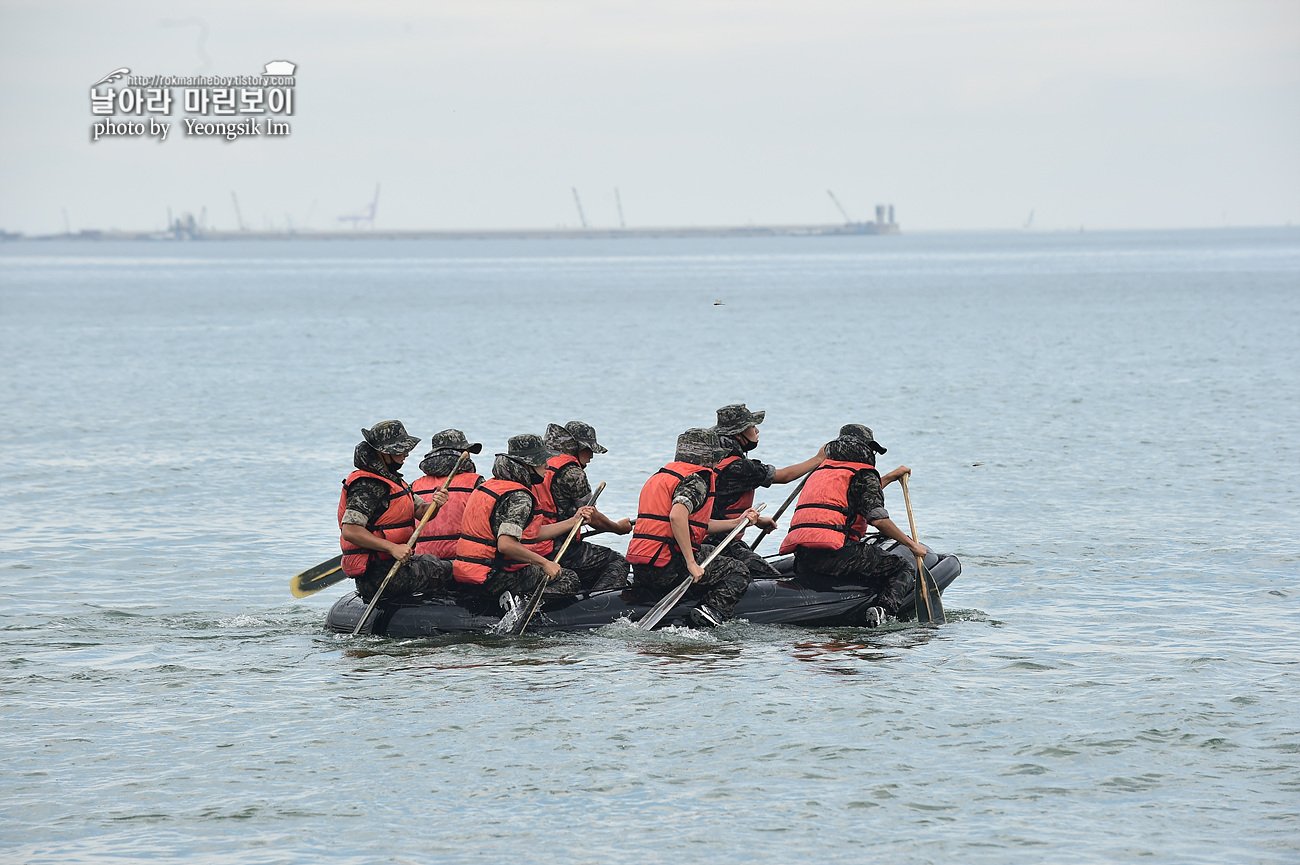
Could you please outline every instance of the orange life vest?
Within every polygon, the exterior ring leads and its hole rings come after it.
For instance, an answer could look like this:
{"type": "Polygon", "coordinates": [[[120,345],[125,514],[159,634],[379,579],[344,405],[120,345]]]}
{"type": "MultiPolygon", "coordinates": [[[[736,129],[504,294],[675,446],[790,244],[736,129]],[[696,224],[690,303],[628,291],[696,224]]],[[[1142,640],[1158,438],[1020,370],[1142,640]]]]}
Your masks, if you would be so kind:
{"type": "Polygon", "coordinates": [[[819,549],[841,549],[846,543],[860,540],[867,525],[865,518],[852,512],[848,502],[848,487],[856,472],[876,468],[869,464],[826,459],[810,474],[796,506],[789,531],[782,543],[780,553],[789,553],[800,547],[819,549]]]}
{"type": "Polygon", "coordinates": [[[569,454],[561,454],[550,459],[546,464],[543,486],[545,487],[546,495],[550,502],[550,506],[547,516],[551,523],[560,521],[560,517],[554,503],[552,488],[553,483],[560,470],[571,464],[577,464],[581,467],[581,462],[576,456],[569,454]]]}
{"type": "Polygon", "coordinates": [[[706,533],[713,505],[714,472],[706,467],[682,462],[672,462],[651,476],[644,484],[639,497],[637,521],[626,558],[632,564],[650,564],[656,567],[666,566],[676,545],[669,519],[673,494],[678,484],[692,473],[708,472],[709,491],[704,504],[688,517],[692,551],[697,552],[706,533]]]}
{"type": "MultiPolygon", "coordinates": [[[[730,504],[725,504],[723,500],[715,497],[712,515],[713,520],[731,520],[739,517],[752,506],[755,495],[755,490],[750,490],[743,493],[730,504]]],[[[732,455],[721,460],[715,467],[715,473],[720,473],[728,466],[744,457],[737,455],[732,455]]],[[[745,531],[743,530],[736,537],[737,541],[744,537],[745,531]]]]}
{"type": "Polygon", "coordinates": [[[456,581],[464,583],[481,584],[485,582],[489,573],[495,569],[516,570],[526,567],[526,563],[510,561],[501,554],[491,524],[491,515],[499,499],[507,493],[518,490],[528,493],[533,505],[528,526],[532,527],[536,504],[533,489],[520,483],[492,478],[484,481],[470,494],[463,513],[460,534],[456,547],[453,574],[456,581]]]}
{"type": "Polygon", "coordinates": [[[527,527],[521,541],[532,551],[544,557],[549,556],[554,549],[554,539],[540,540],[536,536],[542,527],[556,523],[559,519],[552,492],[552,485],[559,469],[571,463],[579,463],[578,457],[568,454],[561,454],[547,461],[543,474],[543,481],[531,488],[535,498],[535,509],[533,518],[527,527]]]}
{"type": "MultiPolygon", "coordinates": [[[[338,520],[341,531],[350,484],[363,477],[379,480],[389,488],[387,509],[372,517],[365,528],[373,534],[387,541],[398,544],[407,543],[415,528],[414,501],[409,487],[378,474],[362,470],[355,470],[344,480],[338,507],[338,520]]],[[[377,560],[393,560],[390,554],[358,546],[340,537],[340,546],[344,554],[342,560],[342,570],[348,577],[362,576],[371,562],[377,560]]]]}
{"type": "MultiPolygon", "coordinates": [[[[448,488],[448,500],[426,524],[420,534],[415,549],[415,554],[430,554],[442,559],[451,559],[455,556],[457,542],[459,538],[463,513],[470,494],[484,478],[475,473],[462,473],[455,476],[448,488]]],[[[435,493],[446,478],[423,475],[411,485],[414,492],[422,495],[435,493]]]]}

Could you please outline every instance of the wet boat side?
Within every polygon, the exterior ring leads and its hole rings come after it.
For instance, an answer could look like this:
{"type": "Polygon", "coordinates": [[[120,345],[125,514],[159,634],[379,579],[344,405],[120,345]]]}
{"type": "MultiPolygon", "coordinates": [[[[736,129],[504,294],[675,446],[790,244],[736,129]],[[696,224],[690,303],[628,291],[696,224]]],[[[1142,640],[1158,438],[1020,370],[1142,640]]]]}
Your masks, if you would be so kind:
{"type": "MultiPolygon", "coordinates": [[[[860,625],[876,594],[859,586],[847,585],[819,591],[804,586],[793,573],[792,555],[772,560],[783,578],[753,580],[732,615],[759,624],[826,625],[860,625]]],[[[365,632],[393,637],[415,637],[462,633],[491,633],[504,616],[495,600],[478,594],[465,593],[447,597],[401,599],[390,603],[381,602],[365,632]]],[[[619,591],[599,592],[584,596],[547,599],[528,627],[531,633],[592,630],[625,618],[636,622],[657,600],[632,587],[619,591]]],[[[351,633],[367,605],[353,591],[336,602],[327,616],[326,628],[339,633],[351,633]]],[[[929,552],[925,561],[942,592],[962,573],[957,557],[929,552]]],[[[657,626],[685,625],[695,601],[687,600],[674,607],[657,626]]],[[[904,620],[914,618],[914,600],[909,592],[898,617],[904,620]]],[[[897,555],[907,548],[882,546],[882,551],[897,555]]]]}

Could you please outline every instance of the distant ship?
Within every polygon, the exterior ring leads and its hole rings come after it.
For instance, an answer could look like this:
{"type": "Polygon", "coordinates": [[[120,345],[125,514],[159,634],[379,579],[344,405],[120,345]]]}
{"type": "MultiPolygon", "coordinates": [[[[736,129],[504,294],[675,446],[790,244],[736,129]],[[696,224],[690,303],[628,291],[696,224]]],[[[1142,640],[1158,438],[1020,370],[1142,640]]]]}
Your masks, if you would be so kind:
{"type": "Polygon", "coordinates": [[[863,235],[899,234],[899,227],[895,220],[893,205],[875,205],[875,222],[855,222],[850,216],[832,191],[827,188],[826,192],[845,220],[844,226],[835,229],[819,231],[819,234],[841,235],[845,234],[863,235]]]}

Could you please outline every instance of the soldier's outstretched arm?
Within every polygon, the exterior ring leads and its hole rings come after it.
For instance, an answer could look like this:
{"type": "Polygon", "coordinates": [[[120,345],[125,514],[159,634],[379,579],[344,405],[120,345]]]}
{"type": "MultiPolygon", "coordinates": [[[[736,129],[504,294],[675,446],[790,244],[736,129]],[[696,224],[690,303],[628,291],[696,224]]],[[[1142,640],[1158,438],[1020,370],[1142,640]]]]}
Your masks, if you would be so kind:
{"type": "MultiPolygon", "coordinates": [[[[423,504],[417,504],[417,508],[415,516],[417,520],[423,519],[428,508],[436,504],[440,508],[445,505],[449,497],[446,490],[440,488],[430,493],[430,501],[423,501],[423,504]]],[[[417,502],[422,501],[421,497],[417,497],[417,502]]]]}
{"type": "Polygon", "coordinates": [[[742,523],[754,524],[762,520],[756,510],[749,508],[741,516],[728,520],[721,520],[709,519],[707,533],[714,534],[730,531],[742,523]]]}
{"type": "Polygon", "coordinates": [[[776,470],[773,482],[777,484],[786,484],[798,479],[815,469],[826,457],[824,445],[814,456],[802,462],[776,470]]]}
{"type": "Polygon", "coordinates": [[[882,489],[890,483],[897,481],[905,474],[910,474],[911,470],[906,466],[901,465],[894,470],[882,476],[880,483],[882,489]]]}
{"type": "Polygon", "coordinates": [[[554,540],[569,533],[577,523],[578,519],[589,520],[594,512],[594,508],[587,506],[583,506],[571,517],[562,521],[544,526],[538,530],[537,538],[541,540],[554,540]]]}
{"type": "Polygon", "coordinates": [[[599,532],[608,532],[621,535],[630,533],[632,529],[631,520],[626,519],[616,522],[611,520],[601,512],[596,511],[588,523],[593,529],[599,532]]]}
{"type": "Polygon", "coordinates": [[[499,535],[498,540],[498,549],[506,557],[512,560],[540,566],[551,580],[560,573],[560,565],[550,561],[530,550],[517,539],[509,535],[499,535]]]}
{"type": "Polygon", "coordinates": [[[907,547],[915,555],[924,557],[927,548],[908,537],[890,518],[880,518],[869,523],[883,534],[907,547]]]}
{"type": "Polygon", "coordinates": [[[411,556],[411,548],[405,544],[397,544],[388,541],[374,534],[362,526],[346,523],[341,526],[341,535],[343,539],[356,546],[390,554],[400,562],[404,562],[411,556]]]}
{"type": "Polygon", "coordinates": [[[685,505],[679,502],[672,505],[669,514],[670,529],[674,540],[682,554],[688,572],[696,582],[704,575],[703,570],[696,561],[691,540],[689,521],[690,512],[685,505]]]}

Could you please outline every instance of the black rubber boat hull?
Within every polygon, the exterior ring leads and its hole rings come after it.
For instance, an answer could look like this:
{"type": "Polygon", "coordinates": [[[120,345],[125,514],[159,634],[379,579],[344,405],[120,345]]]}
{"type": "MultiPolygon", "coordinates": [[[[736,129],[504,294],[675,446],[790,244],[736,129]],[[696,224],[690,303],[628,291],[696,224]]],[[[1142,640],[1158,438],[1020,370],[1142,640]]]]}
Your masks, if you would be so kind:
{"type": "MultiPolygon", "coordinates": [[[[858,586],[845,586],[818,592],[803,586],[793,574],[793,555],[772,560],[772,564],[789,577],[754,580],[735,608],[734,617],[761,624],[828,625],[862,625],[865,612],[875,599],[875,593],[858,586]]],[[[449,597],[405,598],[389,603],[382,600],[361,632],[400,638],[471,633],[492,633],[504,614],[494,599],[473,592],[449,597]]],[[[625,617],[634,623],[662,597],[645,597],[635,587],[574,598],[547,599],[528,627],[528,633],[584,631],[603,627],[625,617]]],[[[339,599],[327,614],[326,628],[337,633],[352,633],[367,604],[353,591],[339,599]]],[[[961,565],[956,556],[929,552],[924,561],[942,592],[961,574],[961,565]]],[[[697,601],[688,598],[673,608],[656,627],[688,624],[687,614],[697,601]]],[[[880,543],[881,550],[914,562],[906,548],[887,540],[880,543]]],[[[899,611],[901,620],[914,619],[914,599],[910,592],[899,611]]]]}

